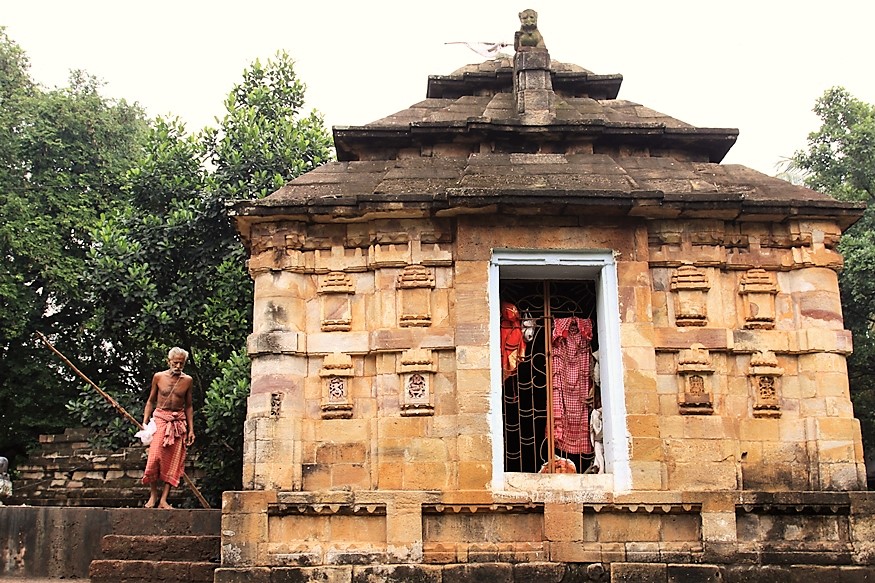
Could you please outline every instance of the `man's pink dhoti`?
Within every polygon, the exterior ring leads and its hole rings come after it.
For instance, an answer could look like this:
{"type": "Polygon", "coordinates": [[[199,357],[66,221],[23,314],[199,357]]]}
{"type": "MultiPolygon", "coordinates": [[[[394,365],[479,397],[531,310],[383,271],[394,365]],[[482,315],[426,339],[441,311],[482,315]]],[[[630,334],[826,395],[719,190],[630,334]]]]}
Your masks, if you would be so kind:
{"type": "Polygon", "coordinates": [[[148,457],[142,483],[149,484],[159,479],[176,487],[184,471],[184,465],[186,454],[185,440],[187,433],[187,424],[184,411],[172,411],[158,408],[154,411],[153,418],[156,423],[156,430],[149,448],[148,457]]]}

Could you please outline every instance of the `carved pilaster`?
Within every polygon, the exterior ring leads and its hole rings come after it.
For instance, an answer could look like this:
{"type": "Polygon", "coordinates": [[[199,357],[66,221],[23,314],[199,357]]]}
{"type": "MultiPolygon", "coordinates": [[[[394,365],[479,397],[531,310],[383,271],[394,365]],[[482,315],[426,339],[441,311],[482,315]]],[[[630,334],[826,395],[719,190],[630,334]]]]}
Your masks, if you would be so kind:
{"type": "Polygon", "coordinates": [[[679,388],[679,409],[681,414],[690,415],[708,415],[713,413],[712,380],[714,370],[710,360],[710,355],[703,345],[696,343],[687,350],[680,351],[677,371],[679,388]]]}
{"type": "Polygon", "coordinates": [[[401,416],[429,416],[434,414],[431,385],[434,374],[434,360],[432,351],[425,349],[412,349],[402,353],[399,362],[399,373],[401,377],[401,383],[402,391],[400,403],[401,403],[401,416]]]}
{"type": "Polygon", "coordinates": [[[435,277],[431,270],[421,265],[408,265],[398,277],[397,284],[400,304],[399,315],[399,327],[426,327],[431,325],[431,291],[435,286],[435,277]]]}
{"type": "Polygon", "coordinates": [[[777,359],[774,353],[770,351],[761,351],[751,356],[748,376],[753,396],[753,417],[781,417],[780,402],[780,379],[784,371],[778,365],[777,359]]]}
{"type": "Polygon", "coordinates": [[[775,297],[778,291],[774,275],[760,268],[755,268],[747,271],[742,278],[740,286],[739,293],[742,297],[744,306],[744,329],[773,329],[775,325],[775,297]]]}
{"type": "Polygon", "coordinates": [[[675,324],[680,327],[687,326],[705,326],[707,322],[707,296],[710,286],[704,273],[695,266],[687,264],[679,267],[672,276],[671,283],[671,291],[673,292],[675,312],[675,324]]]}
{"type": "Polygon", "coordinates": [[[319,375],[323,381],[323,392],[321,408],[321,415],[323,419],[347,419],[352,417],[353,404],[350,395],[350,380],[355,375],[351,356],[343,353],[333,353],[325,356],[319,375]]]}
{"type": "Polygon", "coordinates": [[[318,293],[321,297],[321,331],[351,331],[351,302],[350,297],[354,292],[354,286],[350,276],[342,272],[331,272],[322,277],[318,293]]]}

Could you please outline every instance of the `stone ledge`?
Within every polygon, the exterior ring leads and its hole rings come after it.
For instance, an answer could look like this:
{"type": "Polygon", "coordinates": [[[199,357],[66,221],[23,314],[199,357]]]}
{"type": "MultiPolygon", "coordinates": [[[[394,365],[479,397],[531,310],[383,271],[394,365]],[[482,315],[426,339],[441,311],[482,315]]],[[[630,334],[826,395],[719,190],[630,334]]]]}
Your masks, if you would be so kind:
{"type": "Polygon", "coordinates": [[[691,564],[615,562],[611,564],[597,563],[568,563],[532,562],[514,565],[503,563],[453,564],[444,566],[409,564],[355,566],[219,568],[215,572],[215,583],[295,583],[309,581],[330,581],[334,583],[365,583],[373,581],[392,583],[471,583],[485,581],[492,583],[516,583],[572,581],[582,583],[788,583],[795,581],[870,581],[875,575],[875,566],[827,566],[793,565],[784,566],[691,564]]]}

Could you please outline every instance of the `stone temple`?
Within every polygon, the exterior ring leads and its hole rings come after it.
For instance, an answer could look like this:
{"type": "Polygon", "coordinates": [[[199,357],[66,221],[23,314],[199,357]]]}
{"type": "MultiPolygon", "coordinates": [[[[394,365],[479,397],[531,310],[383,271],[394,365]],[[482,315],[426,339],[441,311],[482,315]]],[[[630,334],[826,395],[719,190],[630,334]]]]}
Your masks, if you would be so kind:
{"type": "Polygon", "coordinates": [[[514,54],[429,78],[426,100],[365,126],[333,128],[338,160],[309,172],[264,199],[237,202],[231,210],[250,253],[248,265],[255,287],[251,390],[245,428],[244,491],[224,494],[221,563],[216,582],[255,581],[712,581],[863,580],[875,576],[873,500],[866,491],[860,429],[850,402],[846,363],[852,341],[843,324],[837,278],[843,259],[835,249],[842,231],[860,217],[862,208],[722,160],[737,138],[737,130],[695,127],[618,96],[622,79],[551,60],[548,49],[519,42],[514,54]]]}

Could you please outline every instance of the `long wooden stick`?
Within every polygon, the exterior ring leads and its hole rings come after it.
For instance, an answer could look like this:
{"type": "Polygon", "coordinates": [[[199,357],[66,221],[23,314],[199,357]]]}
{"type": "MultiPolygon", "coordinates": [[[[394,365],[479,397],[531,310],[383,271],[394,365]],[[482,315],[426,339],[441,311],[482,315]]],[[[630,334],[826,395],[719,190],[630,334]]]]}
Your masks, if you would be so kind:
{"type": "MultiPolygon", "coordinates": [[[[143,425],[137,419],[132,416],[110,395],[101,389],[83,373],[68,359],[50,343],[50,342],[41,332],[37,331],[35,333],[39,339],[81,378],[90,385],[102,396],[123,416],[135,424],[139,429],[143,430],[143,425]]],[[[188,476],[183,472],[182,476],[184,480],[201,504],[203,508],[207,509],[211,508],[209,504],[188,476]]]]}

